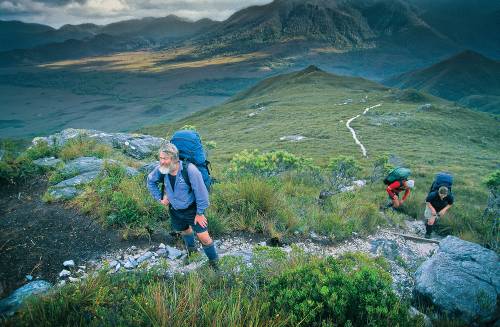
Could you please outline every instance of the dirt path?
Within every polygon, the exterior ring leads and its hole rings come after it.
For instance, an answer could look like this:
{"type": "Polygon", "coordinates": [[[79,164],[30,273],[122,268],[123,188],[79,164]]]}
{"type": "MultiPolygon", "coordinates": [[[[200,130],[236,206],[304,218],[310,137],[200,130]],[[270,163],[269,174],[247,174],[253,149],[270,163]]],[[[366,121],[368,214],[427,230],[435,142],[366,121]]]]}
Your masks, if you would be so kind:
{"type": "Polygon", "coordinates": [[[365,108],[364,112],[361,114],[359,114],[354,117],[350,119],[346,122],[346,127],[351,131],[353,139],[360,147],[362,152],[362,154],[365,158],[367,156],[367,152],[366,149],[362,143],[358,140],[355,130],[351,127],[350,128],[350,123],[354,120],[358,118],[359,116],[364,115],[371,109],[381,106],[381,103],[370,107],[365,108]]]}
{"type": "Polygon", "coordinates": [[[68,208],[61,204],[47,204],[40,199],[46,189],[47,183],[43,180],[37,180],[29,184],[18,187],[4,187],[0,192],[0,298],[7,296],[10,292],[26,283],[26,275],[32,275],[33,277],[55,282],[60,271],[64,268],[62,264],[65,260],[74,260],[77,265],[81,264],[86,260],[98,257],[103,253],[119,248],[126,247],[133,243],[137,245],[146,245],[149,240],[122,241],[117,231],[103,229],[99,224],[72,208],[68,208]]]}

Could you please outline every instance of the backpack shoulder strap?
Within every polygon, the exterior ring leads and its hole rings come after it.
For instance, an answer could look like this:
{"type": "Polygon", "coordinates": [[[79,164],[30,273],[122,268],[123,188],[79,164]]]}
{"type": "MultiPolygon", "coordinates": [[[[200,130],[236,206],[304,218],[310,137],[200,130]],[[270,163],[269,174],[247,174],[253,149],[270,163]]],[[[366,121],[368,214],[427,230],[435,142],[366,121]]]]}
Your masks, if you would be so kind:
{"type": "Polygon", "coordinates": [[[165,174],[161,174],[160,172],[160,176],[161,190],[161,199],[163,199],[165,191],[165,184],[164,182],[165,178],[165,174]]]}
{"type": "Polygon", "coordinates": [[[182,169],[181,173],[184,180],[188,186],[190,190],[191,192],[192,190],[191,183],[189,177],[188,170],[188,166],[190,162],[186,160],[185,160],[183,161],[182,162],[182,169]]]}

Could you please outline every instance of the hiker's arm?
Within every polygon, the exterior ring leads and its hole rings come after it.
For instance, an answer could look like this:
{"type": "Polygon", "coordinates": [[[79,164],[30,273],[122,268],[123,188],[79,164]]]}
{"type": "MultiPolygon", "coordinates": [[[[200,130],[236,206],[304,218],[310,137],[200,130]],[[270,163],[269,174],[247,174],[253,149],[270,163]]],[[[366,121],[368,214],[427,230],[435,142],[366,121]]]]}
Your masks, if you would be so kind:
{"type": "Polygon", "coordinates": [[[390,198],[393,199],[396,197],[397,199],[397,197],[393,190],[398,188],[400,185],[398,181],[396,181],[388,185],[388,186],[386,190],[390,198]]]}
{"type": "Polygon", "coordinates": [[[157,166],[149,175],[148,173],[147,183],[147,187],[150,193],[153,197],[155,199],[159,201],[161,200],[161,192],[158,187],[157,184],[160,180],[160,175],[161,175],[157,166]]]}
{"type": "Polygon", "coordinates": [[[406,188],[405,192],[403,196],[402,201],[405,201],[408,197],[409,196],[411,191],[410,188],[406,188]]]}
{"type": "Polygon", "coordinates": [[[436,211],[435,209],[430,202],[426,202],[428,208],[430,209],[433,216],[436,215],[436,211]]]}
{"type": "Polygon", "coordinates": [[[452,206],[449,204],[445,206],[439,213],[439,214],[441,217],[445,215],[443,214],[446,214],[447,210],[452,206]]]}
{"type": "Polygon", "coordinates": [[[201,173],[194,165],[190,164],[188,167],[188,171],[189,177],[191,184],[192,189],[194,193],[197,209],[197,215],[203,215],[205,211],[209,205],[209,198],[208,191],[203,180],[201,173]]]}

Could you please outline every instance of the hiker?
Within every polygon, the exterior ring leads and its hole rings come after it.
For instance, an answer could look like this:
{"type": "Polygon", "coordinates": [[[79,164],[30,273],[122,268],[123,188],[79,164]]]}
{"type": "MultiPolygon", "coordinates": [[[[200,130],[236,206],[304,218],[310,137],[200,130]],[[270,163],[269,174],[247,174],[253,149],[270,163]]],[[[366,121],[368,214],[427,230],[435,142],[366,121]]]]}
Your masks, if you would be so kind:
{"type": "Polygon", "coordinates": [[[430,238],[434,226],[439,218],[443,217],[449,209],[454,204],[454,198],[451,189],[453,182],[453,175],[446,173],[438,173],[434,181],[426,198],[426,207],[424,213],[424,217],[426,220],[426,232],[425,237],[430,238]]]}
{"type": "Polygon", "coordinates": [[[387,207],[398,208],[404,203],[410,194],[410,189],[414,187],[414,180],[396,180],[387,186],[386,190],[391,200],[387,207]],[[399,195],[403,190],[405,191],[402,199],[399,199],[399,195]]]}
{"type": "Polygon", "coordinates": [[[148,176],[147,185],[151,195],[163,205],[168,206],[171,219],[171,223],[173,230],[180,231],[188,252],[188,257],[197,252],[193,230],[202,244],[203,249],[209,260],[209,264],[214,270],[218,270],[218,255],[214,243],[207,230],[208,222],[205,216],[205,211],[209,205],[209,198],[208,191],[203,179],[202,175],[196,165],[192,163],[185,164],[179,157],[179,152],[176,146],[172,143],[168,142],[161,146],[159,152],[160,165],[155,168],[148,176]],[[163,182],[164,188],[164,194],[159,190],[157,183],[163,182]],[[186,168],[187,172],[182,170],[186,168]]]}

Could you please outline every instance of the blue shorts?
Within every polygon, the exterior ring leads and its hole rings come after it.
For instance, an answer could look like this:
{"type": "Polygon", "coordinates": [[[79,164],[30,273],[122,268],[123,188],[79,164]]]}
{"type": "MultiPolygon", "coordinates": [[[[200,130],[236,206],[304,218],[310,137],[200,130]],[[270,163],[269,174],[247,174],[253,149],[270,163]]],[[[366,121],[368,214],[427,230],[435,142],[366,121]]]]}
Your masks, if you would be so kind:
{"type": "Polygon", "coordinates": [[[183,231],[187,229],[191,226],[196,233],[202,233],[208,230],[208,227],[203,227],[198,224],[194,224],[194,219],[196,215],[197,208],[195,202],[185,209],[175,210],[170,204],[169,210],[171,221],[171,225],[174,230],[179,232],[183,231]]]}

